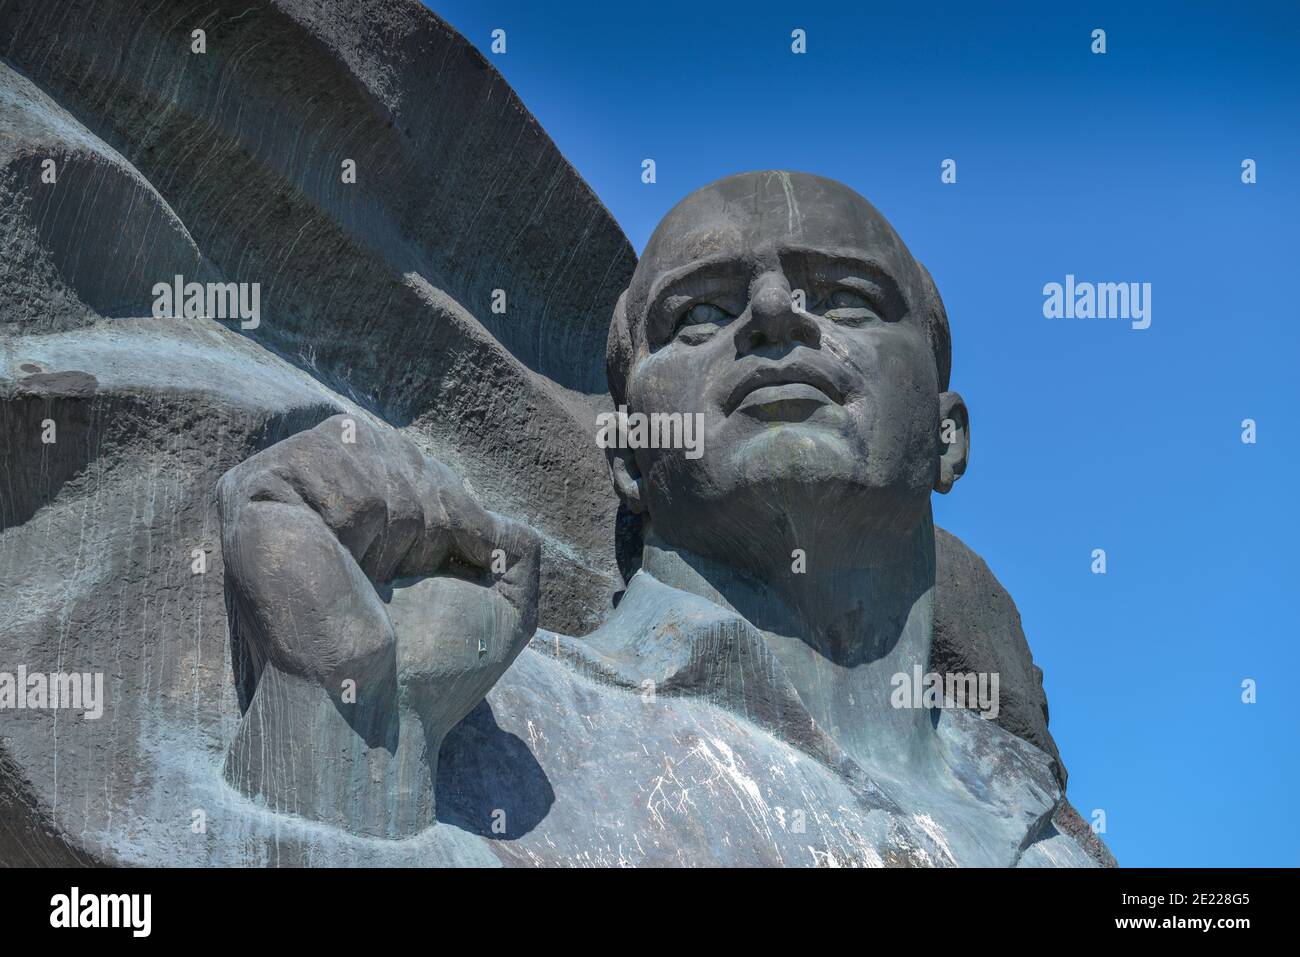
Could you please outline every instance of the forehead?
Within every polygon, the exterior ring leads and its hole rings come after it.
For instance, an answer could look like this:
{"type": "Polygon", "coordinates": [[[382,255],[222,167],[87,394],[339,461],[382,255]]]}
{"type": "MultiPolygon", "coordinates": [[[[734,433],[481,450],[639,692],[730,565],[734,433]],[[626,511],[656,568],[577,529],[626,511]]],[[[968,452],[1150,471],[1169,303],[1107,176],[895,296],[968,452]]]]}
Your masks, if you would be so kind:
{"type": "Polygon", "coordinates": [[[880,265],[905,287],[911,276],[911,257],[890,225],[871,204],[843,184],[806,174],[771,171],[735,176],[713,183],[685,198],[667,214],[653,234],[638,265],[632,288],[633,299],[642,306],[657,278],[701,262],[735,261],[747,265],[775,259],[778,252],[786,248],[821,249],[841,255],[855,253],[880,265]]]}

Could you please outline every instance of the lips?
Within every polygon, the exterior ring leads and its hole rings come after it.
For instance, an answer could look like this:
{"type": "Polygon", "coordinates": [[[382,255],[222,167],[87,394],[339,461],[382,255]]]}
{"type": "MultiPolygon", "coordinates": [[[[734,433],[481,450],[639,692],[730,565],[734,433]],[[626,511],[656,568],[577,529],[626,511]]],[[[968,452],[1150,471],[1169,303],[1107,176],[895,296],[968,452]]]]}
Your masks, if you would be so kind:
{"type": "Polygon", "coordinates": [[[844,400],[843,393],[830,376],[813,366],[799,362],[779,366],[760,366],[745,374],[730,392],[723,404],[724,414],[729,415],[740,407],[782,401],[829,401],[840,405],[844,400]]]}

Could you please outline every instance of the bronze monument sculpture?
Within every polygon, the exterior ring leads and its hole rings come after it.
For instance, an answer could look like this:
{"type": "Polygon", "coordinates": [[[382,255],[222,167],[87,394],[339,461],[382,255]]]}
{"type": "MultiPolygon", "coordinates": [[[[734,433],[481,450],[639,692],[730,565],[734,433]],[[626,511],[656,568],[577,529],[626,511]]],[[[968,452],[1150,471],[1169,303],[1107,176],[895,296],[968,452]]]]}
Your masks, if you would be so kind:
{"type": "Polygon", "coordinates": [[[36,0],[0,4],[0,199],[7,267],[0,277],[0,585],[0,650],[32,674],[96,676],[104,694],[84,715],[40,704],[0,715],[0,861],[17,863],[531,865],[1090,866],[1114,861],[1065,798],[1066,773],[1047,727],[1046,699],[1012,602],[977,555],[932,523],[930,494],[950,491],[968,467],[970,417],[952,390],[949,324],[935,284],[882,215],[850,187],[812,174],[770,170],[735,174],[691,192],[666,214],[638,261],[619,228],[490,64],[415,0],[360,0],[323,19],[308,0],[176,2],[162,18],[141,0],[67,0],[67,22],[96,15],[101,31],[45,29],[36,0]]]}

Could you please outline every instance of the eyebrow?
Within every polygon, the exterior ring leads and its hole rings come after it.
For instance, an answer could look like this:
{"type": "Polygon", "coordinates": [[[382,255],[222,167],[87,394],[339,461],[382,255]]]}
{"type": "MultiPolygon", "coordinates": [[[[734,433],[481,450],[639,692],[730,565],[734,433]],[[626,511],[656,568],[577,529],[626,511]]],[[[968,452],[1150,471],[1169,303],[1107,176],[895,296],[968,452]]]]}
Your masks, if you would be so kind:
{"type": "Polygon", "coordinates": [[[661,274],[651,286],[646,296],[644,310],[646,314],[657,304],[671,287],[692,278],[732,278],[737,274],[746,274],[752,271],[754,263],[728,254],[722,254],[692,261],[661,274]]]}
{"type": "MultiPolygon", "coordinates": [[[[887,295],[893,297],[906,309],[911,306],[899,283],[885,264],[876,258],[863,256],[860,250],[850,247],[809,246],[796,244],[780,244],[775,250],[784,271],[790,259],[801,258],[820,261],[821,265],[841,268],[845,271],[863,273],[881,285],[887,295]]],[[[689,279],[699,277],[726,277],[728,270],[741,274],[749,274],[756,265],[752,260],[725,253],[694,260],[660,274],[652,284],[646,296],[640,318],[642,324],[647,323],[653,310],[672,287],[689,279]]]]}
{"type": "Polygon", "coordinates": [[[864,274],[880,285],[887,295],[894,297],[905,306],[909,305],[907,297],[903,293],[902,287],[889,268],[879,259],[863,256],[860,251],[849,248],[823,247],[814,247],[795,245],[785,245],[778,248],[777,253],[785,270],[790,259],[814,260],[823,267],[837,268],[849,272],[864,274]]]}

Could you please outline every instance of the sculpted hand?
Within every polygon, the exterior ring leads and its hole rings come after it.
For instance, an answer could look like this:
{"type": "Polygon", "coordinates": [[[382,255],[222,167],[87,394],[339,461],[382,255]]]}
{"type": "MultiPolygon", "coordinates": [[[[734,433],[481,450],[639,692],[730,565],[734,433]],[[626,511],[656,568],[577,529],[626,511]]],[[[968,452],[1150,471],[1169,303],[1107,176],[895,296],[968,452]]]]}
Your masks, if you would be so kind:
{"type": "Polygon", "coordinates": [[[530,638],[536,627],[540,545],[533,529],[482,508],[456,473],[426,456],[404,436],[340,414],[268,448],[228,472],[217,485],[231,618],[259,680],[266,668],[317,682],[340,707],[356,703],[347,712],[359,731],[390,721],[394,706],[415,711],[438,740],[483,697],[530,638]]]}

